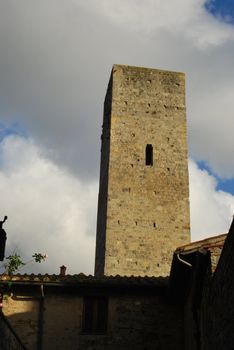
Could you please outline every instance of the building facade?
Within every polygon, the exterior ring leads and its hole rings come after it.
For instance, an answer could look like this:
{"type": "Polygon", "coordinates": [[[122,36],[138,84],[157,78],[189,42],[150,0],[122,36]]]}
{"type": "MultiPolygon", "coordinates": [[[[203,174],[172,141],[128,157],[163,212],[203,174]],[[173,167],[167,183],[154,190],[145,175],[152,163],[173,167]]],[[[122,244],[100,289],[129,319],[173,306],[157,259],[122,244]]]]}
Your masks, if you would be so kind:
{"type": "MultiPolygon", "coordinates": [[[[127,350],[131,349],[142,350],[179,350],[183,349],[183,312],[179,305],[168,303],[167,292],[167,278],[141,277],[119,277],[121,276],[97,278],[81,274],[71,276],[39,275],[28,275],[8,276],[0,276],[0,289],[5,296],[2,311],[27,350],[62,350],[66,349],[73,350],[77,349],[88,350],[127,350]]],[[[4,347],[0,350],[9,350],[4,347]]]]}

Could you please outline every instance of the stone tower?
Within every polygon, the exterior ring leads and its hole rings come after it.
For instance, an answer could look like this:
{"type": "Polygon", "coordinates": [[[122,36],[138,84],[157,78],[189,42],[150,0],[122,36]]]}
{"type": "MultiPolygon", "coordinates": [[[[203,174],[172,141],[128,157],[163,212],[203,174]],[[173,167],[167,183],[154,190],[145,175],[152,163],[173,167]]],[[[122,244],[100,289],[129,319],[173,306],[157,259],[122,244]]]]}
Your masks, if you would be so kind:
{"type": "Polygon", "coordinates": [[[185,97],[185,79],[183,73],[136,67],[114,65],[108,87],[104,105],[104,111],[101,156],[101,164],[97,227],[95,275],[134,275],[163,276],[169,274],[173,251],[178,246],[188,243],[190,238],[189,199],[186,124],[185,97]]]}

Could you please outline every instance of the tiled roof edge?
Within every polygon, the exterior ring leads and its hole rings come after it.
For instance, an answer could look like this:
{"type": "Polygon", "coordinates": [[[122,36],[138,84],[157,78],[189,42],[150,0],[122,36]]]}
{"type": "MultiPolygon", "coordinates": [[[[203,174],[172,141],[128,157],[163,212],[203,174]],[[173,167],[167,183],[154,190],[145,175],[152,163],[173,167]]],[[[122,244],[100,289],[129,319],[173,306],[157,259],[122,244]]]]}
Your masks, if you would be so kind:
{"type": "Polygon", "coordinates": [[[224,244],[225,240],[227,236],[227,233],[223,234],[222,234],[215,236],[214,236],[201,240],[193,242],[190,243],[176,248],[175,253],[187,253],[201,249],[207,249],[215,247],[222,247],[224,244]]]}
{"type": "Polygon", "coordinates": [[[143,276],[118,276],[120,275],[112,276],[106,276],[98,277],[90,275],[79,274],[62,276],[58,275],[40,274],[18,274],[10,276],[5,274],[0,274],[0,283],[5,283],[10,282],[30,284],[44,283],[61,285],[78,284],[97,284],[104,285],[102,284],[113,285],[111,284],[118,285],[126,284],[133,285],[142,285],[146,284],[159,285],[166,285],[169,277],[143,276]]]}

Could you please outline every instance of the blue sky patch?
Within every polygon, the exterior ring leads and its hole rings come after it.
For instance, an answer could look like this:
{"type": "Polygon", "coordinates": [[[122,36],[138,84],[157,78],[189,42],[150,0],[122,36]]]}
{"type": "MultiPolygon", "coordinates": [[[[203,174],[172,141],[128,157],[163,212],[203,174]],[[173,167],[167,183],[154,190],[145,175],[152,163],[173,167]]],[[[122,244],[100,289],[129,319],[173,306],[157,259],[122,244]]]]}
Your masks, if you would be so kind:
{"type": "Polygon", "coordinates": [[[234,24],[234,1],[232,0],[210,0],[205,3],[205,9],[215,17],[216,17],[228,23],[234,24]]]}
{"type": "Polygon", "coordinates": [[[8,125],[4,124],[5,123],[0,122],[0,142],[6,137],[10,135],[17,135],[26,138],[27,136],[26,130],[25,130],[19,122],[14,122],[8,125]]]}
{"type": "Polygon", "coordinates": [[[219,190],[231,193],[233,196],[234,194],[234,179],[232,179],[220,180],[219,178],[218,183],[217,190],[219,190]]]}
{"type": "Polygon", "coordinates": [[[198,165],[199,169],[204,170],[205,170],[211,175],[216,177],[212,172],[210,168],[207,164],[206,162],[202,161],[196,161],[197,165],[198,165]]]}
{"type": "Polygon", "coordinates": [[[217,185],[216,190],[218,190],[230,193],[233,195],[234,195],[234,179],[222,179],[212,172],[209,166],[203,161],[198,161],[197,164],[200,170],[205,170],[212,176],[217,180],[217,185]]]}

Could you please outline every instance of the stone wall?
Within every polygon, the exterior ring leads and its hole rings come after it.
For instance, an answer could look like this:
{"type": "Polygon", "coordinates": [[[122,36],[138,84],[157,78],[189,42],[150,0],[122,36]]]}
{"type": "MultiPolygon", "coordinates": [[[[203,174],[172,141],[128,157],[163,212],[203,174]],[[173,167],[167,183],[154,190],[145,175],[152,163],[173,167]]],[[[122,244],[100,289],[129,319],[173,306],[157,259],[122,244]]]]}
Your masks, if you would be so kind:
{"type": "MultiPolygon", "coordinates": [[[[193,258],[191,261],[191,268],[187,267],[190,271],[186,279],[184,278],[186,287],[184,307],[184,315],[185,325],[184,330],[185,348],[191,350],[212,349],[211,344],[206,344],[208,338],[216,347],[216,338],[218,333],[222,334],[223,328],[220,323],[221,321],[220,314],[217,319],[215,329],[212,330],[216,309],[222,299],[220,291],[225,288],[225,284],[218,279],[216,283],[218,269],[220,272],[220,266],[219,262],[221,258],[223,244],[222,240],[225,235],[221,235],[220,238],[213,237],[209,239],[210,243],[205,250],[202,246],[193,253],[193,258]]],[[[228,306],[223,305],[224,307],[221,312],[225,320],[226,307],[228,306]]],[[[189,255],[185,258],[188,260],[189,255]]]]}
{"type": "Polygon", "coordinates": [[[184,278],[186,290],[184,304],[180,306],[184,308],[184,337],[185,349],[194,350],[209,350],[214,348],[225,350],[230,350],[234,349],[234,335],[233,331],[234,327],[234,253],[234,224],[233,222],[227,235],[222,235],[201,241],[197,243],[199,246],[190,254],[185,255],[187,262],[189,257],[191,263],[190,272],[185,280],[184,278]],[[193,254],[193,260],[190,259],[193,254]]]}
{"type": "Polygon", "coordinates": [[[45,295],[44,306],[43,321],[44,325],[43,334],[43,350],[57,349],[58,350],[69,349],[73,350],[78,349],[86,349],[88,348],[78,346],[79,337],[82,331],[82,322],[83,300],[80,296],[64,295],[45,295]]]}
{"type": "Polygon", "coordinates": [[[131,349],[140,350],[183,350],[183,320],[181,310],[177,307],[168,304],[165,298],[154,296],[148,297],[133,295],[132,296],[112,297],[109,303],[109,312],[110,318],[108,326],[108,331],[106,335],[92,336],[94,335],[84,335],[79,338],[79,349],[101,350],[105,349],[110,350],[127,350],[131,349]]]}
{"type": "MultiPolygon", "coordinates": [[[[169,303],[166,297],[166,289],[161,289],[160,293],[153,295],[146,290],[143,294],[138,292],[129,294],[127,290],[116,294],[111,293],[108,297],[108,317],[107,332],[102,334],[94,334],[82,332],[83,309],[83,297],[72,293],[59,293],[45,291],[41,314],[39,305],[37,300],[30,302],[29,297],[24,295],[25,302],[20,301],[21,293],[13,293],[9,300],[4,302],[3,311],[9,321],[29,350],[39,349],[48,350],[81,349],[88,350],[127,350],[131,349],[142,350],[183,350],[183,321],[182,312],[180,308],[169,303]],[[32,310],[38,311],[32,319],[32,310]]],[[[100,290],[96,293],[100,295],[100,290]]]]}
{"type": "Polygon", "coordinates": [[[103,273],[105,266],[105,257],[106,235],[107,208],[108,200],[108,186],[109,162],[110,140],[110,117],[112,98],[112,75],[111,75],[105,99],[104,106],[104,113],[102,129],[102,134],[101,138],[102,142],[101,149],[101,157],[100,172],[99,185],[98,208],[97,230],[96,243],[95,271],[95,275],[99,276],[103,275],[103,273]]]}
{"type": "Polygon", "coordinates": [[[6,299],[3,304],[3,312],[12,327],[16,332],[19,336],[23,343],[26,347],[32,350],[37,350],[38,334],[38,326],[39,304],[39,300],[37,296],[36,297],[30,294],[26,294],[25,292],[18,294],[14,294],[6,299]]]}
{"type": "Polygon", "coordinates": [[[203,297],[201,308],[200,323],[201,321],[201,350],[208,350],[213,348],[225,350],[230,350],[234,348],[234,289],[234,222],[231,227],[224,246],[224,247],[216,270],[212,278],[211,271],[211,267],[207,269],[206,283],[204,284],[203,297]]]}
{"type": "Polygon", "coordinates": [[[103,128],[98,217],[97,229],[96,274],[117,275],[169,275],[172,254],[176,247],[184,244],[190,241],[187,148],[185,102],[185,87],[184,74],[159,70],[125,66],[114,66],[105,102],[103,128]],[[153,145],[153,161],[152,165],[146,165],[146,145],[153,145]]]}
{"type": "Polygon", "coordinates": [[[9,323],[1,312],[0,313],[0,349],[3,350],[26,350],[26,349],[22,344],[20,340],[12,328],[9,323]]]}
{"type": "Polygon", "coordinates": [[[76,345],[78,340],[78,334],[81,333],[81,319],[80,315],[82,310],[82,299],[78,297],[59,295],[49,293],[43,299],[38,292],[40,289],[38,285],[38,291],[22,290],[13,292],[4,302],[3,307],[3,311],[5,316],[13,328],[21,338],[25,346],[30,350],[45,349],[76,349],[76,345]]]}

